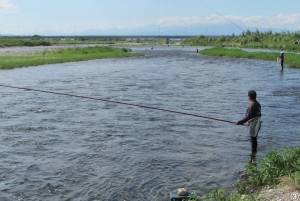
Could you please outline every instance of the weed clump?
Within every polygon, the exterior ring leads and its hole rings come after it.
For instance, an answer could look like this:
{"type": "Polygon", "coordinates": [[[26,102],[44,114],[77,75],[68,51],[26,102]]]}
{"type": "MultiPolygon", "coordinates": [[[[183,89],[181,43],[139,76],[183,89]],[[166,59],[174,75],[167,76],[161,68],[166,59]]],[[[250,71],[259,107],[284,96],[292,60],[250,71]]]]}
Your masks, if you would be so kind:
{"type": "Polygon", "coordinates": [[[280,183],[288,186],[293,189],[300,189],[300,145],[299,147],[289,148],[276,149],[267,153],[266,155],[257,162],[250,162],[246,167],[245,172],[245,176],[235,185],[235,189],[232,193],[227,193],[222,189],[218,189],[212,190],[205,195],[201,197],[197,196],[189,198],[189,201],[255,201],[265,200],[262,198],[260,198],[259,194],[263,188],[268,187],[275,187],[280,183]]]}

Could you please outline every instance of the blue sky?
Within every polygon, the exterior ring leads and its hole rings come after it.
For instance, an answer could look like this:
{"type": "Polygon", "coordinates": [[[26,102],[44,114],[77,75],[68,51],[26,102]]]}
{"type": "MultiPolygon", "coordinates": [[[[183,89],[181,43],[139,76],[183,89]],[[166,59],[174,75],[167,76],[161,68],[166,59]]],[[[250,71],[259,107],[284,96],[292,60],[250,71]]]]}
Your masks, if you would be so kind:
{"type": "Polygon", "coordinates": [[[107,34],[114,34],[118,35],[127,34],[172,34],[170,33],[179,34],[198,35],[207,33],[212,34],[215,29],[224,34],[239,33],[239,29],[246,30],[248,27],[260,29],[270,29],[288,31],[293,31],[300,30],[300,0],[287,0],[283,1],[273,0],[254,0],[250,1],[242,0],[165,0],[0,0],[0,34],[15,34],[19,35],[30,34],[38,34],[42,35],[55,34],[78,34],[82,33],[107,34]]]}

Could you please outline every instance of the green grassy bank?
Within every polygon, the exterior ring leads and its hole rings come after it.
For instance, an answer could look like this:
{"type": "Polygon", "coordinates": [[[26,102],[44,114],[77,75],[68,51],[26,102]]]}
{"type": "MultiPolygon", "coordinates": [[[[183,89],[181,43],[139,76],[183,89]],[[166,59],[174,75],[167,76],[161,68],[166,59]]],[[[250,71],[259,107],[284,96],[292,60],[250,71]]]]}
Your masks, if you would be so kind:
{"type": "MultiPolygon", "coordinates": [[[[37,36],[33,36],[30,38],[17,38],[10,37],[12,38],[2,37],[2,39],[0,35],[0,47],[11,47],[16,46],[20,47],[27,46],[49,46],[54,45],[77,44],[90,44],[105,45],[103,44],[110,45],[162,45],[166,43],[166,39],[159,38],[147,39],[141,39],[143,38],[137,39],[117,39],[113,37],[109,38],[89,38],[85,37],[77,38],[72,37],[56,38],[41,38],[40,36],[36,35],[37,36]]],[[[171,41],[170,40],[170,44],[174,44],[177,42],[171,41]]]]}
{"type": "Polygon", "coordinates": [[[9,69],[21,67],[42,65],[47,64],[62,63],[66,62],[79,61],[104,58],[115,58],[135,56],[139,56],[141,54],[133,54],[129,49],[123,48],[116,48],[104,46],[96,46],[94,47],[79,47],[64,49],[60,49],[49,51],[39,51],[32,54],[19,56],[0,56],[0,69],[9,69]]]}
{"type": "Polygon", "coordinates": [[[235,185],[235,189],[232,193],[227,193],[221,189],[213,190],[205,195],[203,196],[195,196],[188,200],[193,201],[253,201],[264,200],[264,198],[258,196],[264,187],[273,187],[281,183],[288,185],[299,192],[300,186],[300,146],[297,147],[278,149],[269,152],[256,163],[250,163],[246,166],[245,171],[245,176],[235,185]]]}
{"type": "Polygon", "coordinates": [[[248,48],[258,48],[274,50],[300,52],[300,32],[290,32],[274,33],[271,31],[263,32],[258,30],[254,31],[247,30],[239,35],[215,36],[208,36],[200,35],[200,36],[187,39],[182,42],[182,45],[199,46],[215,46],[219,45],[227,47],[248,48]]]}
{"type": "Polygon", "coordinates": [[[52,44],[48,41],[42,40],[34,40],[32,39],[28,40],[24,39],[10,38],[0,38],[0,47],[4,47],[21,46],[49,46],[52,44]]]}
{"type": "MultiPolygon", "coordinates": [[[[212,47],[214,48],[206,49],[205,49],[199,52],[206,55],[217,56],[223,56],[240,58],[259,59],[264,60],[277,61],[277,57],[279,56],[279,52],[249,52],[239,49],[228,48],[220,47],[212,47]]],[[[300,68],[300,55],[293,53],[285,53],[285,60],[284,64],[285,66],[294,67],[300,68]]]]}

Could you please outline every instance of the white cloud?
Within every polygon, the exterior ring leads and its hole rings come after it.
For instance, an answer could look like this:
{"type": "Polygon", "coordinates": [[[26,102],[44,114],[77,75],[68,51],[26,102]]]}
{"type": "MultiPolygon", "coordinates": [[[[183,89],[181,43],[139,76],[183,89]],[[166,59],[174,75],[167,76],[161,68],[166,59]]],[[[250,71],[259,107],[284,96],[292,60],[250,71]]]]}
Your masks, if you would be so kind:
{"type": "Polygon", "coordinates": [[[14,11],[16,10],[16,6],[12,4],[13,3],[9,0],[0,0],[0,11],[14,11]]]}
{"type": "Polygon", "coordinates": [[[163,31],[165,27],[166,28],[176,28],[180,29],[184,28],[188,30],[188,27],[191,26],[199,27],[209,25],[215,25],[216,27],[219,25],[226,25],[235,26],[239,27],[241,31],[245,31],[249,28],[265,29],[288,30],[293,31],[300,30],[300,13],[296,13],[292,14],[281,14],[270,16],[247,16],[227,15],[223,16],[215,14],[206,16],[190,16],[186,17],[178,16],[167,16],[158,18],[140,19],[121,20],[107,23],[98,23],[90,24],[84,27],[82,26],[76,28],[80,29],[75,31],[78,32],[81,30],[96,29],[104,31],[109,30],[114,30],[114,33],[124,30],[130,30],[130,29],[141,32],[146,31],[151,29],[155,32],[162,28],[163,31]]]}
{"type": "Polygon", "coordinates": [[[281,14],[274,16],[259,16],[245,17],[238,19],[237,20],[244,24],[246,26],[258,27],[260,28],[265,27],[272,28],[291,29],[300,29],[300,13],[296,13],[292,14],[281,14]]]}
{"type": "MultiPolygon", "coordinates": [[[[233,24],[240,27],[242,31],[248,28],[288,30],[291,31],[300,30],[300,13],[292,13],[288,14],[281,14],[270,16],[246,16],[228,15],[222,16],[217,14],[205,16],[191,16],[187,17],[175,16],[169,16],[157,18],[139,19],[135,18],[128,20],[119,20],[104,22],[93,21],[89,23],[82,24],[74,22],[65,24],[55,23],[54,24],[48,23],[47,24],[37,23],[21,24],[17,22],[11,22],[3,21],[2,24],[0,18],[1,32],[16,34],[20,34],[36,32],[36,33],[41,34],[48,32],[68,33],[72,34],[87,30],[99,30],[99,33],[107,31],[111,31],[114,33],[120,33],[125,30],[134,30],[143,33],[152,29],[154,33],[162,28],[162,32],[166,28],[177,28],[181,31],[184,27],[188,30],[189,26],[201,27],[203,25],[215,25],[215,26],[227,24],[232,26],[233,24]]],[[[17,9],[7,0],[0,0],[0,14],[3,9],[9,10],[17,9]]]]}
{"type": "Polygon", "coordinates": [[[189,17],[165,17],[154,20],[154,24],[164,27],[181,26],[191,25],[202,24],[215,24],[224,23],[224,19],[216,15],[210,15],[212,16],[199,17],[195,16],[189,17]]]}
{"type": "Polygon", "coordinates": [[[185,26],[201,24],[203,25],[208,24],[215,24],[233,23],[236,25],[243,27],[271,28],[286,29],[300,29],[300,13],[295,13],[293,14],[280,14],[273,16],[247,16],[249,17],[241,16],[227,15],[223,16],[217,15],[203,16],[181,17],[165,17],[153,20],[153,24],[155,24],[164,27],[181,26],[185,26]]]}

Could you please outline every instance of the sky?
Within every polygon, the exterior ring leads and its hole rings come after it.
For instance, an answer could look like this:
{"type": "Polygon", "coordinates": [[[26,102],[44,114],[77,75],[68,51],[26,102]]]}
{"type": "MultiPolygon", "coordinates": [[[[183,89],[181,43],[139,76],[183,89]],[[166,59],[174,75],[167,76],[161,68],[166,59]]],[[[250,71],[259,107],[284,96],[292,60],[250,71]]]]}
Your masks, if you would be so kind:
{"type": "Polygon", "coordinates": [[[97,35],[200,35],[237,34],[248,29],[256,29],[264,31],[269,30],[294,32],[300,30],[300,0],[254,0],[250,1],[242,0],[132,0],[0,0],[0,35],[5,35],[9,34],[18,35],[80,35],[84,34],[97,35]]]}

